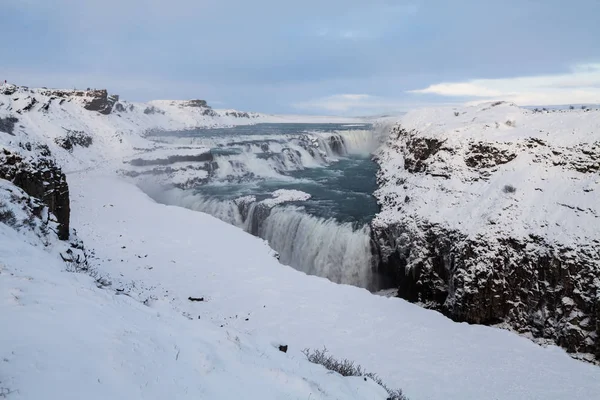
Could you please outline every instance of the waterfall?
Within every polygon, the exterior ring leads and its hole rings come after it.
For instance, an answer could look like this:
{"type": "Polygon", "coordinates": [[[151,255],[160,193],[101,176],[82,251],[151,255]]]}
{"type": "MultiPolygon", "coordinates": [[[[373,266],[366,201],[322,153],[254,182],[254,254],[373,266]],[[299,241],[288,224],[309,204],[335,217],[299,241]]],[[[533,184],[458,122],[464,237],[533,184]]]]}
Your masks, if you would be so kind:
{"type": "MultiPolygon", "coordinates": [[[[282,203],[304,199],[289,199],[282,202],[265,199],[274,189],[293,182],[301,182],[304,178],[294,178],[293,172],[313,168],[324,168],[344,157],[353,155],[366,156],[372,153],[378,145],[378,138],[369,130],[357,129],[313,132],[301,131],[296,134],[208,136],[184,137],[166,137],[164,141],[172,144],[201,145],[211,149],[212,159],[199,169],[206,171],[208,178],[193,189],[161,188],[140,183],[144,191],[160,203],[180,206],[209,214],[268,241],[270,246],[279,253],[281,262],[306,273],[327,278],[336,283],[349,284],[369,289],[377,289],[377,277],[373,270],[369,225],[357,228],[350,223],[342,223],[332,218],[322,218],[309,214],[301,208],[282,203]],[[265,186],[258,188],[257,182],[279,182],[264,192],[265,186]]],[[[194,173],[192,168],[185,173],[194,173]]]]}
{"type": "Polygon", "coordinates": [[[225,222],[239,227],[243,226],[243,218],[240,212],[240,207],[232,200],[219,200],[212,198],[205,198],[192,192],[175,188],[164,190],[155,186],[145,185],[141,187],[143,191],[156,201],[163,204],[174,205],[209,214],[225,222]]]}
{"type": "Polygon", "coordinates": [[[193,210],[207,213],[268,241],[269,245],[280,254],[280,261],[308,274],[324,277],[334,282],[353,285],[369,289],[373,288],[372,258],[370,243],[370,231],[368,225],[356,229],[349,223],[340,223],[333,219],[324,219],[306,214],[300,208],[289,206],[270,206],[263,202],[257,202],[252,196],[233,200],[217,200],[179,189],[171,189],[164,191],[154,191],[147,187],[143,189],[156,201],[166,204],[181,206],[193,210]]]}
{"type": "Polygon", "coordinates": [[[302,212],[298,209],[290,207],[275,207],[264,221],[259,230],[259,236],[269,242],[270,246],[280,254],[280,262],[288,264],[308,274],[324,277],[334,282],[369,288],[373,280],[372,273],[372,263],[370,243],[370,232],[368,226],[355,230],[350,223],[341,224],[333,219],[324,219],[315,217],[302,212]]]}

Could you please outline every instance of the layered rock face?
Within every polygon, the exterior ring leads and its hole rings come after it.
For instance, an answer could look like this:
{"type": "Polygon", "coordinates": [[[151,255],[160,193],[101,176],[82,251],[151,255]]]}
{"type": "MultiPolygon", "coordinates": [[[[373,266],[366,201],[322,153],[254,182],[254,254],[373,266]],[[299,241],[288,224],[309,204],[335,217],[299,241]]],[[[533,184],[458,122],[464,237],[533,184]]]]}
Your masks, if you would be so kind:
{"type": "MultiPolygon", "coordinates": [[[[111,113],[113,107],[119,100],[119,95],[109,95],[106,89],[71,90],[65,90],[51,89],[39,91],[41,95],[50,97],[51,100],[60,99],[81,98],[83,102],[83,107],[89,111],[96,111],[102,114],[107,115],[111,113]]],[[[46,109],[49,107],[50,103],[49,101],[46,109]]]]}
{"type": "Polygon", "coordinates": [[[0,150],[0,178],[11,182],[30,196],[40,199],[48,208],[49,212],[56,216],[58,227],[57,236],[62,240],[67,240],[69,236],[70,210],[69,190],[65,175],[55,163],[47,147],[42,145],[33,145],[27,143],[22,146],[24,155],[4,149],[0,150]]]}
{"type": "Polygon", "coordinates": [[[503,324],[524,334],[553,341],[579,357],[594,361],[600,357],[600,111],[557,111],[549,113],[534,113],[509,104],[494,104],[457,110],[448,109],[426,110],[407,114],[393,130],[376,157],[381,167],[378,177],[380,188],[376,194],[383,208],[372,224],[373,237],[383,270],[397,282],[399,296],[441,311],[457,321],[487,324],[503,324]]]}

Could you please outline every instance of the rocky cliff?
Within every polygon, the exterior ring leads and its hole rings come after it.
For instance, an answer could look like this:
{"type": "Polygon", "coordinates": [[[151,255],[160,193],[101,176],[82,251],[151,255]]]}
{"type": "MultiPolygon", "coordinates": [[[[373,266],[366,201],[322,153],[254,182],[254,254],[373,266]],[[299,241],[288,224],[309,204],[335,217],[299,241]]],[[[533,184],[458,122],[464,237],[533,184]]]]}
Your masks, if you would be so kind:
{"type": "MultiPolygon", "coordinates": [[[[48,211],[55,216],[57,224],[57,234],[60,240],[69,240],[70,210],[69,190],[65,175],[52,158],[47,146],[24,143],[20,152],[12,152],[5,148],[0,151],[0,178],[11,182],[29,195],[40,200],[48,207],[48,211]]],[[[42,210],[37,208],[38,217],[41,217],[42,210]]]]}
{"type": "Polygon", "coordinates": [[[600,361],[600,111],[559,111],[542,113],[525,110],[506,103],[494,103],[479,107],[427,110],[409,113],[391,130],[389,137],[376,156],[381,168],[378,177],[380,188],[376,195],[383,209],[372,223],[373,237],[383,270],[397,282],[399,296],[440,311],[458,321],[487,324],[500,324],[530,336],[555,342],[580,358],[600,361]]]}

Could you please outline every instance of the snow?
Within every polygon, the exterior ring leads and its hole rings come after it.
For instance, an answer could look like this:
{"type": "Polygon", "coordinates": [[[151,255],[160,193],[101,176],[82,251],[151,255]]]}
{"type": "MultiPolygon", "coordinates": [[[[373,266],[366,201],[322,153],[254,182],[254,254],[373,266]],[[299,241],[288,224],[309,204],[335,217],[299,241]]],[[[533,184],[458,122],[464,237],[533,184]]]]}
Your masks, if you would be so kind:
{"type": "MultiPolygon", "coordinates": [[[[403,203],[402,210],[385,206],[373,223],[380,225],[392,224],[407,215],[418,215],[433,223],[459,230],[472,237],[479,235],[497,235],[501,232],[510,232],[518,237],[533,234],[568,245],[600,239],[600,179],[597,173],[582,173],[575,170],[578,165],[594,166],[593,156],[587,157],[585,152],[594,147],[600,148],[600,111],[585,112],[581,110],[536,113],[506,102],[467,107],[424,109],[407,113],[398,122],[406,131],[415,133],[419,138],[432,138],[443,141],[443,148],[452,151],[440,151],[428,160],[429,174],[415,174],[407,172],[404,167],[404,158],[397,146],[398,139],[391,139],[377,152],[382,167],[381,176],[386,182],[375,195],[382,200],[385,196],[420,200],[403,203]],[[481,169],[473,172],[464,162],[470,145],[479,142],[491,144],[498,149],[517,156],[514,160],[488,169],[491,175],[482,180],[480,174],[481,169]],[[505,186],[512,186],[517,190],[513,193],[506,193],[505,186]],[[545,143],[538,146],[531,139],[545,143]],[[536,146],[532,151],[528,146],[532,143],[536,146]],[[404,181],[402,185],[395,184],[400,180],[404,181]]],[[[600,161],[596,161],[596,168],[600,166],[600,161]]]]}
{"type": "Polygon", "coordinates": [[[64,265],[45,251],[24,241],[22,236],[4,224],[0,224],[0,252],[3,256],[0,265],[0,311],[3,323],[0,333],[0,393],[11,399],[105,399],[109,398],[128,399],[199,399],[255,399],[282,398],[299,399],[316,398],[385,399],[387,393],[373,381],[360,378],[343,378],[305,360],[299,353],[285,354],[278,350],[279,343],[242,332],[232,327],[222,328],[208,321],[184,318],[157,304],[148,307],[126,295],[119,295],[96,287],[91,278],[84,275],[64,272],[64,265]]]}
{"type": "MultiPolygon", "coordinates": [[[[153,129],[182,129],[203,124],[252,123],[263,118],[239,119],[228,117],[201,118],[184,107],[154,103],[154,107],[164,107],[165,114],[143,114],[144,105],[133,103],[137,112],[105,115],[84,110],[76,100],[44,112],[36,110],[19,115],[15,136],[0,133],[0,145],[19,150],[18,141],[37,141],[48,144],[61,166],[67,170],[71,197],[71,224],[88,248],[93,249],[92,266],[112,280],[112,287],[101,289],[87,275],[67,273],[58,253],[61,243],[43,246],[35,237],[0,224],[0,393],[16,399],[196,398],[217,399],[384,399],[388,394],[372,382],[356,378],[344,378],[307,362],[301,350],[326,346],[335,357],[351,359],[379,375],[389,386],[402,388],[411,399],[482,399],[515,400],[592,399],[600,394],[600,367],[574,360],[556,346],[541,347],[513,333],[489,327],[455,323],[436,312],[420,308],[401,299],[373,295],[366,290],[310,276],[279,263],[265,242],[204,213],[155,203],[136,186],[113,173],[124,162],[157,147],[140,134],[153,129]],[[94,145],[69,152],[55,145],[54,139],[65,134],[65,129],[84,131],[93,136],[94,145]],[[288,354],[277,350],[279,344],[289,345],[288,354]],[[203,302],[190,302],[188,297],[204,297],[203,302]]],[[[504,122],[509,115],[515,123],[513,127],[502,126],[498,135],[515,135],[514,130],[535,127],[537,116],[502,106],[502,114],[492,119],[504,122]]],[[[406,115],[407,120],[437,136],[460,128],[473,135],[484,134],[452,120],[446,127],[427,125],[430,113],[406,115]]],[[[43,96],[37,91],[8,96],[0,95],[0,118],[24,106],[23,95],[43,96]]],[[[587,136],[594,122],[579,114],[555,125],[566,132],[576,125],[587,136]]],[[[301,193],[281,192],[274,200],[303,198],[301,193]]],[[[401,167],[401,161],[389,155],[389,169],[401,167]]],[[[444,204],[422,204],[443,211],[444,204]]],[[[447,183],[461,189],[458,180],[447,183]]],[[[526,189],[518,185],[517,196],[526,189]]],[[[582,235],[594,231],[583,227],[582,235]]],[[[293,117],[277,117],[290,122],[293,117]]],[[[568,196],[561,191],[552,196],[568,196]]]]}
{"type": "Polygon", "coordinates": [[[132,297],[143,301],[150,298],[151,308],[170,309],[230,329],[236,329],[253,336],[290,345],[290,354],[297,358],[301,349],[327,347],[333,355],[351,359],[376,372],[391,386],[401,387],[411,399],[474,399],[489,398],[491,392],[496,399],[541,399],[592,398],[600,392],[600,368],[573,359],[558,347],[543,348],[511,332],[488,327],[454,323],[437,312],[426,310],[397,298],[384,298],[352,286],[336,285],[325,279],[307,275],[279,264],[263,241],[206,214],[155,203],[137,188],[116,178],[88,175],[69,177],[73,196],[73,221],[85,242],[94,244],[100,269],[111,274],[116,288],[125,288],[132,297]],[[204,303],[191,303],[186,299],[190,296],[206,298],[204,303]]]}
{"type": "Polygon", "coordinates": [[[270,207],[272,207],[286,202],[299,201],[305,201],[310,199],[311,195],[302,191],[298,190],[278,189],[271,194],[272,197],[264,200],[260,202],[270,207]]]}

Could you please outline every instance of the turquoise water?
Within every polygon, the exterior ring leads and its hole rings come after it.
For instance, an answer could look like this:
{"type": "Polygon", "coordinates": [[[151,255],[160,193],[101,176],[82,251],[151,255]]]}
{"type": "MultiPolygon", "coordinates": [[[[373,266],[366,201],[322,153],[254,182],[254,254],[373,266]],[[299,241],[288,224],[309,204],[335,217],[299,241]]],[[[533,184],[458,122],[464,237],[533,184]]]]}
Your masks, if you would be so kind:
{"type": "Polygon", "coordinates": [[[171,132],[161,135],[160,140],[179,145],[191,144],[209,147],[214,159],[206,169],[208,177],[192,187],[167,189],[155,197],[158,201],[208,213],[264,239],[277,251],[281,262],[302,271],[327,278],[335,282],[350,284],[374,290],[381,289],[381,284],[373,258],[369,223],[378,211],[378,205],[372,194],[377,189],[376,178],[377,166],[370,158],[378,143],[369,125],[353,126],[334,124],[260,124],[227,128],[171,132]],[[311,199],[274,205],[261,201],[271,197],[273,192],[281,189],[298,190],[309,194],[311,199]]]}
{"type": "MultiPolygon", "coordinates": [[[[310,200],[291,204],[302,208],[309,214],[323,218],[333,218],[341,222],[348,222],[361,226],[369,222],[378,211],[377,203],[372,194],[377,189],[376,180],[377,165],[371,160],[369,153],[359,154],[334,155],[329,162],[316,166],[302,166],[267,177],[256,176],[229,180],[225,185],[222,180],[216,179],[209,183],[193,188],[197,194],[216,200],[233,200],[242,196],[253,195],[259,200],[269,197],[270,193],[278,189],[293,189],[302,191],[311,195],[310,200]]],[[[369,125],[351,126],[340,124],[260,124],[256,125],[223,128],[168,132],[165,136],[184,138],[207,139],[214,157],[238,155],[245,152],[250,144],[258,148],[262,144],[286,144],[292,138],[312,133],[325,134],[335,132],[343,134],[351,131],[371,129],[369,125]]],[[[257,158],[265,158],[271,156],[273,152],[256,151],[251,154],[257,158]]]]}

